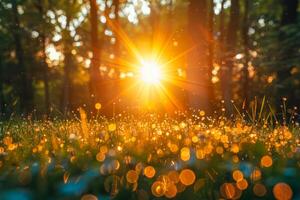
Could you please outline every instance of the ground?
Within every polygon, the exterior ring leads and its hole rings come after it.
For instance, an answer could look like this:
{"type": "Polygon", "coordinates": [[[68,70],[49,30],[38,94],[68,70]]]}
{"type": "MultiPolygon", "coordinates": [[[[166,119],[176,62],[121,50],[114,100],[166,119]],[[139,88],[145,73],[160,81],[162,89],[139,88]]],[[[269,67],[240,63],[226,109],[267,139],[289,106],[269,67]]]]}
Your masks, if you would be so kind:
{"type": "Polygon", "coordinates": [[[152,113],[145,113],[137,115],[126,114],[118,115],[113,118],[107,118],[100,116],[88,118],[82,109],[80,117],[68,120],[55,119],[40,121],[34,121],[26,119],[11,120],[1,123],[0,162],[0,199],[8,200],[21,199],[81,199],[85,200],[112,199],[198,199],[300,199],[300,129],[298,124],[291,120],[288,124],[278,120],[274,116],[257,114],[256,118],[243,119],[242,114],[230,119],[223,116],[215,117],[209,117],[202,111],[192,114],[179,112],[171,116],[152,113]]]}

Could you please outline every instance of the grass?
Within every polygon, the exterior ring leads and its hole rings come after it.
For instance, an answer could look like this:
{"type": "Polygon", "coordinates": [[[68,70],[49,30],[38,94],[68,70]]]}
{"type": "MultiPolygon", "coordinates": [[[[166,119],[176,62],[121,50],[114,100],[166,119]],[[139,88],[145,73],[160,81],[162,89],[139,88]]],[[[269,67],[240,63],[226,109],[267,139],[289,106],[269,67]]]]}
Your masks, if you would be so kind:
{"type": "Polygon", "coordinates": [[[295,120],[295,112],[289,115],[285,105],[283,108],[284,114],[279,115],[275,113],[264,98],[260,104],[255,99],[249,111],[238,111],[234,117],[227,118],[220,112],[211,118],[202,111],[186,112],[178,112],[172,116],[149,113],[134,115],[124,113],[109,119],[98,115],[94,118],[88,119],[84,110],[79,109],[80,117],[69,120],[11,120],[1,123],[0,160],[0,199],[144,199],[234,199],[300,199],[300,130],[299,125],[295,120]]]}

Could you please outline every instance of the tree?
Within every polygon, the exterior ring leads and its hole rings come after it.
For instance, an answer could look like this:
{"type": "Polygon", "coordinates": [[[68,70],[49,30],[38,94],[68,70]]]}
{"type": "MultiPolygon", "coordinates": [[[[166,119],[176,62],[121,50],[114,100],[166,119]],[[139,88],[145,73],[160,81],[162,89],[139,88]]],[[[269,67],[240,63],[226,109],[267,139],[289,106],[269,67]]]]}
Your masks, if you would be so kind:
{"type": "MultiPolygon", "coordinates": [[[[221,3],[220,17],[219,30],[219,45],[220,53],[224,52],[222,51],[224,43],[225,35],[225,16],[224,5],[226,0],[222,0],[221,3]]],[[[222,58],[221,59],[222,61],[222,58]]]]}
{"type": "Polygon", "coordinates": [[[42,0],[38,0],[35,5],[38,12],[40,18],[40,22],[41,26],[40,25],[39,35],[41,44],[42,58],[42,66],[43,70],[42,70],[44,86],[44,101],[46,114],[48,117],[50,110],[50,103],[49,84],[49,80],[48,69],[49,67],[47,61],[46,49],[47,41],[46,43],[47,37],[45,32],[47,24],[45,12],[45,6],[43,1],[42,0]]]}
{"type": "Polygon", "coordinates": [[[251,16],[254,20],[251,24],[251,29],[256,31],[251,36],[252,45],[255,41],[257,45],[252,47],[252,51],[258,52],[257,57],[252,59],[258,73],[254,78],[254,84],[261,86],[255,90],[255,87],[251,87],[251,93],[262,95],[271,96],[272,98],[271,102],[280,112],[282,103],[281,98],[285,97],[289,100],[285,103],[287,107],[295,106],[299,106],[300,98],[299,79],[300,75],[299,70],[300,56],[299,45],[300,47],[299,21],[297,18],[299,3],[293,0],[289,1],[282,0],[274,2],[270,0],[261,2],[259,0],[251,5],[251,16]],[[270,10],[270,5],[273,9],[270,10]]]}
{"type": "Polygon", "coordinates": [[[99,69],[101,61],[100,62],[101,54],[101,47],[99,43],[98,34],[98,6],[96,0],[90,0],[90,17],[91,31],[90,29],[91,37],[92,57],[90,69],[90,94],[92,98],[94,101],[92,99],[93,104],[96,102],[102,102],[103,104],[104,99],[100,97],[100,92],[104,90],[100,88],[101,84],[101,78],[99,69]]]}
{"type": "Polygon", "coordinates": [[[208,76],[207,49],[207,11],[208,5],[206,0],[201,1],[195,0],[189,0],[188,15],[187,36],[189,39],[189,44],[190,50],[188,54],[187,67],[187,74],[188,84],[187,89],[188,93],[189,103],[192,108],[209,110],[208,95],[208,76]]]}
{"type": "Polygon", "coordinates": [[[214,90],[212,82],[212,73],[214,66],[214,44],[215,46],[214,37],[214,1],[212,0],[210,0],[209,7],[208,24],[208,65],[208,80],[209,86],[208,84],[209,91],[208,89],[209,96],[209,100],[212,102],[216,101],[215,100],[214,90]]]}
{"type": "Polygon", "coordinates": [[[72,52],[74,48],[74,39],[76,35],[76,28],[74,24],[74,19],[76,19],[81,8],[82,4],[75,0],[69,1],[57,1],[53,9],[55,14],[56,24],[59,28],[60,32],[58,33],[61,35],[60,46],[61,46],[64,59],[63,62],[63,67],[62,88],[60,98],[60,107],[64,114],[67,114],[72,108],[73,101],[72,100],[72,95],[74,91],[72,80],[73,80],[72,74],[76,73],[76,68],[77,64],[74,59],[72,52]]]}
{"type": "MultiPolygon", "coordinates": [[[[64,66],[63,83],[63,87],[62,94],[61,99],[62,97],[61,104],[61,109],[65,114],[70,110],[70,106],[71,96],[70,98],[71,92],[71,73],[72,57],[71,50],[72,46],[70,45],[71,39],[69,31],[66,29],[65,29],[62,34],[62,37],[64,41],[64,46],[63,50],[64,58],[64,66]]],[[[68,27],[70,22],[70,20],[68,16],[67,17],[66,27],[68,27]]]]}
{"type": "Polygon", "coordinates": [[[18,10],[18,5],[19,7],[17,0],[13,0],[11,1],[12,5],[12,9],[11,11],[12,19],[11,30],[13,35],[16,55],[18,69],[20,74],[18,82],[18,91],[20,99],[20,105],[21,111],[25,114],[29,114],[33,109],[33,96],[32,79],[25,63],[24,57],[24,53],[22,43],[22,31],[19,13],[18,10]]]}
{"type": "MultiPolygon", "coordinates": [[[[298,8],[298,0],[281,0],[282,11],[281,18],[281,25],[280,23],[281,28],[279,32],[279,43],[278,48],[280,48],[279,52],[280,52],[278,61],[280,64],[279,68],[277,72],[277,98],[279,99],[282,97],[289,97],[289,101],[292,106],[297,105],[300,99],[297,94],[295,95],[293,80],[290,80],[291,76],[291,71],[294,66],[295,68],[295,63],[293,63],[293,58],[300,55],[296,53],[299,49],[296,42],[286,42],[291,40],[289,38],[293,38],[297,40],[294,36],[295,32],[293,31],[294,27],[292,26],[297,24],[298,8]]],[[[299,30],[296,29],[298,33],[299,30]]]]}
{"type": "Polygon", "coordinates": [[[238,39],[237,41],[238,36],[239,26],[239,19],[240,13],[239,0],[231,0],[230,16],[228,24],[226,39],[225,50],[226,53],[225,58],[225,62],[223,66],[221,68],[221,77],[222,85],[223,99],[225,103],[225,106],[227,114],[231,114],[233,110],[231,102],[232,98],[232,75],[233,73],[234,63],[233,59],[235,55],[238,39]]]}
{"type": "Polygon", "coordinates": [[[298,0],[281,0],[282,8],[284,9],[282,10],[281,25],[284,26],[290,24],[296,23],[297,21],[298,11],[298,0]]]}
{"type": "Polygon", "coordinates": [[[3,71],[2,57],[0,52],[0,118],[1,120],[2,116],[5,112],[5,101],[4,97],[3,84],[4,82],[3,77],[4,69],[3,71]]]}
{"type": "Polygon", "coordinates": [[[120,1],[118,0],[113,0],[114,12],[115,20],[114,18],[116,28],[118,29],[113,30],[115,31],[114,37],[115,35],[116,40],[114,46],[114,50],[115,64],[116,66],[115,70],[114,83],[113,89],[114,87],[114,91],[112,95],[113,100],[116,107],[116,111],[119,112],[119,108],[120,106],[118,101],[119,101],[121,89],[120,84],[120,70],[121,66],[120,59],[121,61],[120,45],[121,43],[119,35],[118,34],[120,33],[116,33],[117,30],[121,28],[119,15],[120,5],[120,1]]]}
{"type": "Polygon", "coordinates": [[[244,64],[242,72],[242,80],[243,84],[242,89],[242,96],[244,100],[245,104],[244,108],[247,109],[249,102],[249,82],[248,71],[250,59],[249,50],[249,14],[250,0],[244,0],[244,13],[243,20],[242,35],[243,39],[244,55],[244,64]]]}
{"type": "Polygon", "coordinates": [[[18,82],[15,80],[19,80],[19,77],[16,78],[15,74],[19,71],[16,68],[15,57],[9,57],[9,52],[14,52],[15,50],[14,39],[11,35],[11,27],[12,29],[11,21],[12,17],[11,16],[11,10],[4,6],[7,5],[7,2],[3,1],[0,4],[0,45],[0,101],[0,119],[4,119],[5,117],[9,115],[9,109],[11,109],[11,103],[16,97],[13,91],[9,92],[5,92],[5,90],[12,88],[12,82],[18,82]]]}

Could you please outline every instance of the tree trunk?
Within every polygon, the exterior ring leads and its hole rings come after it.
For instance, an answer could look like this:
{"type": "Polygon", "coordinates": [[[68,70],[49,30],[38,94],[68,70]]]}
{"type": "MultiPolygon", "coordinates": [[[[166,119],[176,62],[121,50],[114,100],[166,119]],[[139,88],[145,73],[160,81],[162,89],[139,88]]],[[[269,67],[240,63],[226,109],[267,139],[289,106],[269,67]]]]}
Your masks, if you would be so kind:
{"type": "Polygon", "coordinates": [[[248,74],[249,60],[249,37],[248,33],[249,29],[249,12],[250,0],[244,0],[244,8],[243,27],[242,32],[244,51],[244,66],[242,72],[242,84],[243,82],[242,89],[242,96],[244,100],[244,109],[247,109],[249,104],[249,78],[248,74]]]}
{"type": "Polygon", "coordinates": [[[12,3],[12,7],[13,17],[14,23],[12,28],[15,45],[16,57],[18,62],[17,63],[18,68],[20,73],[19,75],[18,88],[18,92],[20,99],[20,104],[21,112],[25,114],[28,114],[33,111],[33,91],[31,79],[30,75],[25,65],[24,58],[24,53],[21,40],[21,32],[20,23],[17,5],[17,1],[13,0],[12,3]]]}
{"type": "MultiPolygon", "coordinates": [[[[114,7],[115,21],[116,27],[120,27],[119,14],[119,8],[120,4],[119,0],[114,0],[114,7]]],[[[116,40],[114,48],[115,58],[117,58],[117,67],[119,63],[118,61],[120,54],[120,39],[118,33],[115,33],[116,40]]]]}
{"type": "MultiPolygon", "coordinates": [[[[285,48],[286,50],[279,55],[280,61],[282,64],[277,72],[277,77],[278,77],[277,81],[278,83],[277,98],[279,99],[283,97],[289,97],[289,102],[288,100],[289,105],[294,106],[298,104],[299,104],[299,98],[298,96],[294,94],[294,90],[292,88],[288,88],[288,86],[283,86],[288,78],[291,76],[290,71],[292,67],[290,63],[286,62],[285,61],[285,60],[289,60],[289,57],[293,55],[295,50],[292,46],[289,48],[285,48]]],[[[283,27],[289,25],[296,24],[297,20],[298,12],[297,12],[299,0],[281,0],[282,9],[281,22],[281,27],[283,27]]],[[[279,48],[278,46],[279,49],[281,45],[281,41],[284,41],[289,37],[285,31],[281,30],[279,34],[279,48]]],[[[279,109],[281,102],[281,101],[277,100],[280,102],[277,106],[279,109]]]]}
{"type": "Polygon", "coordinates": [[[222,0],[221,5],[220,17],[220,21],[219,32],[220,32],[219,43],[220,47],[223,47],[225,38],[225,16],[224,5],[226,1],[227,0],[222,0]]]}
{"type": "Polygon", "coordinates": [[[90,89],[90,97],[91,95],[93,105],[97,102],[104,104],[105,103],[105,99],[103,97],[104,93],[101,97],[100,92],[106,93],[102,91],[105,88],[101,88],[101,79],[99,67],[100,67],[101,49],[99,42],[98,35],[98,6],[96,0],[90,0],[90,13],[91,33],[91,40],[92,54],[93,54],[91,62],[90,71],[90,81],[89,85],[90,89]]]}
{"type": "Polygon", "coordinates": [[[0,56],[0,120],[2,120],[4,115],[5,115],[5,101],[3,87],[4,80],[2,79],[4,79],[3,76],[3,72],[4,74],[2,67],[3,67],[2,64],[2,59],[0,56]]]}
{"type": "Polygon", "coordinates": [[[119,102],[121,91],[120,80],[121,66],[120,59],[121,61],[120,55],[121,57],[120,50],[120,41],[119,34],[115,32],[120,29],[119,11],[120,1],[118,0],[114,0],[113,3],[114,7],[115,21],[115,25],[117,28],[115,31],[114,37],[115,35],[116,41],[114,47],[115,64],[116,68],[115,67],[114,86],[114,91],[112,95],[113,103],[115,103],[115,112],[117,112],[117,114],[120,110],[120,102],[119,102]]]}
{"type": "MultiPolygon", "coordinates": [[[[40,36],[42,47],[42,57],[43,73],[44,91],[44,103],[46,116],[48,116],[50,112],[50,102],[49,87],[48,68],[48,64],[46,61],[47,58],[46,53],[46,37],[44,31],[45,30],[40,30],[40,36]]],[[[37,6],[37,8],[43,23],[44,23],[44,11],[43,7],[42,2],[43,1],[39,0],[37,6]]]]}
{"type": "Polygon", "coordinates": [[[226,52],[225,59],[225,65],[223,65],[221,69],[222,77],[222,85],[223,99],[225,103],[225,106],[227,115],[229,115],[233,113],[233,109],[231,101],[232,99],[232,76],[234,64],[233,60],[236,52],[235,52],[237,44],[237,40],[239,28],[239,15],[240,13],[239,0],[231,0],[230,18],[229,21],[226,38],[225,51],[226,52]]]}
{"type": "Polygon", "coordinates": [[[70,107],[71,97],[71,79],[70,75],[72,62],[72,56],[71,52],[72,46],[72,39],[70,35],[69,28],[70,22],[70,18],[67,13],[66,20],[66,27],[63,31],[62,33],[62,37],[64,41],[64,47],[63,51],[64,57],[64,66],[63,85],[62,92],[61,99],[62,97],[61,105],[61,109],[65,115],[70,111],[71,105],[70,107]]]}
{"type": "Polygon", "coordinates": [[[214,1],[212,0],[210,0],[208,20],[209,24],[208,25],[208,52],[209,50],[208,57],[208,79],[209,86],[208,84],[209,90],[208,89],[209,95],[209,100],[212,102],[216,101],[215,100],[214,87],[212,82],[212,78],[213,76],[212,72],[214,68],[214,44],[215,46],[214,39],[214,1]]]}
{"type": "Polygon", "coordinates": [[[281,24],[282,26],[290,24],[293,24],[297,22],[297,18],[298,12],[297,14],[298,6],[298,0],[281,0],[283,11],[282,10],[281,24]]]}
{"type": "Polygon", "coordinates": [[[217,61],[219,65],[220,66],[221,66],[225,63],[223,63],[224,59],[224,49],[225,31],[225,18],[224,5],[226,1],[227,0],[222,0],[221,4],[221,8],[219,16],[220,20],[219,26],[219,30],[218,47],[218,51],[217,61]]]}
{"type": "Polygon", "coordinates": [[[50,110],[50,102],[49,85],[48,68],[48,63],[46,61],[46,39],[44,34],[41,35],[41,36],[43,56],[43,73],[44,89],[44,93],[45,97],[44,98],[45,110],[46,116],[49,116],[50,110]]]}
{"type": "Polygon", "coordinates": [[[71,88],[70,81],[70,67],[71,61],[70,63],[71,58],[71,54],[66,50],[64,50],[64,72],[63,83],[62,106],[62,110],[64,114],[67,114],[70,109],[70,86],[71,88]]]}
{"type": "Polygon", "coordinates": [[[208,95],[208,68],[207,55],[208,51],[207,44],[207,0],[198,1],[200,0],[190,0],[188,11],[188,18],[187,37],[190,41],[188,42],[190,50],[187,56],[187,81],[188,79],[187,87],[189,106],[194,109],[203,109],[207,111],[209,110],[208,95]]]}

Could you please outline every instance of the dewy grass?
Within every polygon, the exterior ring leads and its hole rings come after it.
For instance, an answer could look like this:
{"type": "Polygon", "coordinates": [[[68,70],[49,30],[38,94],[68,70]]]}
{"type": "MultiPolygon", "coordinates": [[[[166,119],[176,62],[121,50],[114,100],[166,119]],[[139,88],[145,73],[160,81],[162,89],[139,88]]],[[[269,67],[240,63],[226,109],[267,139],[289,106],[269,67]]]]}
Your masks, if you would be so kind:
{"type": "Polygon", "coordinates": [[[1,123],[0,164],[0,199],[16,199],[20,193],[28,199],[45,199],[49,197],[61,199],[103,199],[107,198],[120,199],[150,199],[158,197],[165,198],[190,199],[215,199],[219,198],[234,199],[272,198],[283,199],[290,199],[299,196],[300,162],[300,132],[299,125],[295,120],[295,112],[287,119],[288,114],[282,114],[283,120],[277,120],[276,115],[264,98],[259,106],[256,99],[250,113],[243,111],[239,111],[236,118],[216,117],[206,116],[204,111],[194,111],[194,115],[187,112],[179,112],[172,116],[149,113],[134,115],[124,113],[116,116],[112,119],[101,117],[88,119],[84,110],[80,109],[80,117],[72,120],[48,120],[42,121],[20,120],[12,120],[1,123]]]}

